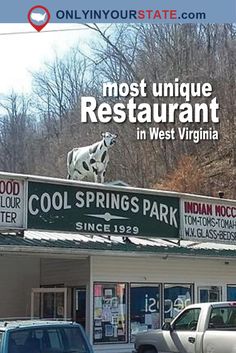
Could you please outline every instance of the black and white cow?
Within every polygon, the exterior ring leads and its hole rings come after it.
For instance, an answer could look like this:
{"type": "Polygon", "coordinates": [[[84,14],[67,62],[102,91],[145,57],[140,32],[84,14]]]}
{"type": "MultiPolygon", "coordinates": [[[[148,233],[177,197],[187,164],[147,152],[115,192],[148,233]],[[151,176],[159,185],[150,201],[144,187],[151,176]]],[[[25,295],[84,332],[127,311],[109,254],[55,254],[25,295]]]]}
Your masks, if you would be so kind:
{"type": "Polygon", "coordinates": [[[96,182],[98,182],[100,176],[100,182],[103,183],[105,173],[109,159],[108,149],[116,142],[117,135],[109,132],[104,132],[106,133],[102,133],[102,140],[93,144],[89,146],[81,147],[72,149],[67,156],[67,166],[68,174],[67,178],[75,180],[82,180],[85,178],[92,179],[96,182]]]}

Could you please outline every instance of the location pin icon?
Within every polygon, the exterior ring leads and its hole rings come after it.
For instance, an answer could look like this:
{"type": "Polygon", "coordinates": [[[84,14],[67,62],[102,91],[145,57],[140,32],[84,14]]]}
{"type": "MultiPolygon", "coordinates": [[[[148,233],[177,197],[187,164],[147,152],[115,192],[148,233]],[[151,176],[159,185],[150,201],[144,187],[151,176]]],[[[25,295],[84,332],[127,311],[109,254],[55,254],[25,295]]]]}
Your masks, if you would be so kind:
{"type": "Polygon", "coordinates": [[[28,20],[31,25],[39,32],[45,27],[50,20],[50,14],[49,10],[45,7],[40,5],[36,5],[29,10],[28,15],[28,20]]]}

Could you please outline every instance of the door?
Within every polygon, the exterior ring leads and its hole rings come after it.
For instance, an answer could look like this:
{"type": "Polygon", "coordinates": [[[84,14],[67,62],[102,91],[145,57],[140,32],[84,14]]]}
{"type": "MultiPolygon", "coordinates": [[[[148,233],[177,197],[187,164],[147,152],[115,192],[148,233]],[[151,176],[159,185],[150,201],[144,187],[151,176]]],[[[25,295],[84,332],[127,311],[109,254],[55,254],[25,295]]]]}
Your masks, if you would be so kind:
{"type": "Polygon", "coordinates": [[[205,302],[218,302],[222,300],[222,287],[218,286],[201,286],[203,287],[198,287],[198,302],[202,303],[205,302]]]}
{"type": "Polygon", "coordinates": [[[31,293],[31,318],[35,318],[62,319],[67,319],[67,288],[32,288],[31,293]]]}
{"type": "Polygon", "coordinates": [[[74,288],[72,292],[73,297],[72,300],[73,305],[72,306],[72,316],[73,320],[81,324],[84,328],[85,330],[86,326],[86,288],[84,287],[77,287],[79,288],[74,288]]]}
{"type": "Polygon", "coordinates": [[[169,353],[195,353],[196,341],[196,333],[200,312],[200,308],[193,308],[185,310],[174,322],[173,325],[173,330],[169,331],[163,331],[164,339],[167,344],[169,353]]]}

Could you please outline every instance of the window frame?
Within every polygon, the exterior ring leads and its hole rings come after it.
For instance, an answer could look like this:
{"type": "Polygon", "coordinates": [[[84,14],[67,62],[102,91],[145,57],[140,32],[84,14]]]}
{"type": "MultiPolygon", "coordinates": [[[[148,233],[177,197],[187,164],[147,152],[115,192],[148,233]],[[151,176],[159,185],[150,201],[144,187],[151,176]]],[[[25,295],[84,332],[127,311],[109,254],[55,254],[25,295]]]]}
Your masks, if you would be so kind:
{"type": "Polygon", "coordinates": [[[213,302],[218,302],[222,301],[223,293],[223,286],[221,285],[201,285],[197,286],[197,294],[198,302],[201,303],[205,302],[206,301],[201,301],[200,291],[202,290],[206,290],[207,292],[208,298],[207,302],[210,302],[215,303],[213,302]],[[217,290],[219,294],[219,298],[218,299],[214,301],[210,301],[209,299],[210,293],[211,290],[213,294],[215,290],[215,292],[217,290]]]}
{"type": "MultiPolygon", "coordinates": [[[[172,319],[173,321],[178,314],[178,313],[174,316],[172,316],[172,318],[165,317],[165,300],[166,302],[165,293],[165,286],[183,286],[181,287],[189,286],[190,296],[191,302],[187,305],[195,303],[195,299],[194,295],[195,291],[194,292],[195,285],[194,283],[186,282],[187,283],[181,282],[173,282],[175,283],[168,282],[164,282],[162,285],[162,297],[161,295],[162,305],[161,309],[162,313],[162,319],[163,323],[172,321],[172,319]]],[[[186,305],[181,309],[179,309],[179,312],[186,307],[188,306],[186,305]]],[[[177,297],[176,299],[178,299],[177,297]]]]}
{"type": "MultiPolygon", "coordinates": [[[[129,282],[116,281],[94,281],[93,284],[92,288],[93,292],[93,313],[92,318],[93,316],[92,333],[92,340],[94,345],[99,346],[97,345],[118,344],[127,344],[129,341],[129,304],[128,300],[129,282]],[[117,284],[124,285],[125,293],[125,310],[124,314],[125,318],[125,333],[124,331],[125,340],[121,341],[117,340],[111,341],[107,340],[106,342],[105,340],[97,341],[95,339],[95,327],[96,329],[95,321],[98,320],[95,316],[95,297],[103,297],[103,293],[105,293],[105,290],[111,290],[113,289],[108,287],[119,285],[117,284]],[[95,286],[97,285],[101,285],[102,287],[102,296],[95,296],[95,286]]],[[[107,326],[112,326],[112,322],[111,324],[108,320],[107,326]]],[[[109,333],[107,327],[107,334],[109,333]]],[[[99,326],[101,329],[102,330],[102,326],[99,326]]]]}
{"type": "Polygon", "coordinates": [[[236,290],[236,284],[226,284],[226,300],[229,301],[236,301],[236,297],[235,299],[229,299],[229,293],[228,292],[230,287],[233,288],[235,288],[236,290]]]}
{"type": "MultiPolygon", "coordinates": [[[[129,314],[128,318],[129,328],[128,334],[129,332],[129,342],[132,343],[134,342],[134,339],[132,339],[131,324],[131,291],[132,285],[135,285],[145,287],[146,285],[147,289],[149,287],[157,287],[159,290],[159,328],[161,328],[162,324],[162,283],[158,282],[130,282],[129,285],[129,302],[128,300],[129,308],[129,314]]],[[[152,329],[147,329],[147,331],[150,330],[152,329]]]]}

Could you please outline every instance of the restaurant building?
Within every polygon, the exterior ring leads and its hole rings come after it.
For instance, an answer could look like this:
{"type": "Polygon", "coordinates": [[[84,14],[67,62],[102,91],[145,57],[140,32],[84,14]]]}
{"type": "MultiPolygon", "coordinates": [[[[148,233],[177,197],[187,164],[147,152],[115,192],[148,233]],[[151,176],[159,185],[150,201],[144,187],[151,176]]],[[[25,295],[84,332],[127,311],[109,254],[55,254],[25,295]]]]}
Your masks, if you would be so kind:
{"type": "Polygon", "coordinates": [[[5,190],[0,184],[2,218],[0,241],[0,297],[1,301],[0,318],[17,317],[33,317],[76,320],[84,326],[96,353],[130,353],[133,348],[133,339],[137,332],[160,327],[164,321],[170,320],[183,308],[190,303],[197,302],[229,300],[236,300],[236,202],[234,201],[173,193],[113,186],[103,186],[91,184],[21,176],[14,176],[15,185],[9,176],[4,174],[5,190]]]}

